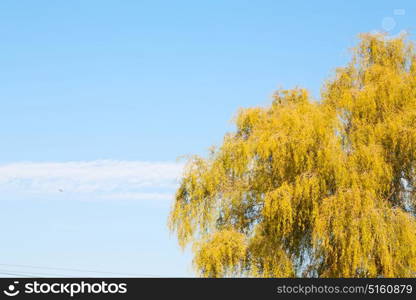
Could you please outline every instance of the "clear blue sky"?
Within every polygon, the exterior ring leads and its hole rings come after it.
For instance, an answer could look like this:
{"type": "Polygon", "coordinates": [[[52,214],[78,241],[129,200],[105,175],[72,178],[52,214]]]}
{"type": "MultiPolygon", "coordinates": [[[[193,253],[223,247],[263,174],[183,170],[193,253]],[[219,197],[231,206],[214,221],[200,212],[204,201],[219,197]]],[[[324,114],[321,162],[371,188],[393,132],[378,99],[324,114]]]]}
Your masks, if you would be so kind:
{"type": "MultiPolygon", "coordinates": [[[[160,172],[162,176],[179,155],[197,153],[203,154],[210,145],[220,142],[224,133],[231,129],[230,120],[238,108],[269,103],[273,92],[278,88],[307,87],[317,99],[322,81],[331,76],[335,67],[345,64],[349,57],[348,48],[354,46],[358,33],[384,29],[393,35],[405,29],[415,34],[416,3],[412,1],[109,1],[51,1],[2,0],[0,4],[0,136],[1,140],[0,171],[0,224],[2,240],[0,255],[0,270],[20,270],[15,267],[1,264],[59,267],[166,276],[192,276],[189,253],[182,254],[165,227],[171,198],[161,199],[175,191],[170,175],[163,180],[139,165],[130,166],[136,162],[166,162],[160,172]],[[122,174],[123,181],[109,175],[98,177],[99,168],[85,166],[96,161],[110,170],[106,173],[122,174]],[[144,173],[137,178],[125,173],[123,168],[144,173]],[[83,175],[75,175],[67,162],[73,162],[83,175]],[[64,192],[56,193],[59,186],[65,186],[64,192]],[[28,164],[35,170],[28,175],[28,164]]],[[[30,269],[39,273],[47,270],[30,269]]],[[[22,267],[19,272],[30,270],[22,267]]]]}

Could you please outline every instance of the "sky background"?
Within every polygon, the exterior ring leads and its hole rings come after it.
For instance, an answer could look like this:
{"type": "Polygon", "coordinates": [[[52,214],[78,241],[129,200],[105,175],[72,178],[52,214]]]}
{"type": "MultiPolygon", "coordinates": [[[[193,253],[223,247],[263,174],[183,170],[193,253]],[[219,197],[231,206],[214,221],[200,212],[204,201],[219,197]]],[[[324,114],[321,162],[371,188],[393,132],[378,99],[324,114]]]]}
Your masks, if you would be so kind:
{"type": "Polygon", "coordinates": [[[413,40],[416,26],[416,1],[159,1],[51,0],[47,1],[3,0],[0,4],[0,222],[2,245],[0,252],[0,277],[8,274],[86,276],[117,276],[113,274],[83,271],[115,272],[120,275],[176,277],[193,276],[190,253],[181,251],[166,228],[167,217],[183,162],[177,162],[178,157],[190,154],[205,154],[211,145],[220,143],[225,132],[232,130],[231,119],[239,108],[269,104],[274,91],[279,88],[306,87],[318,100],[322,82],[332,75],[336,67],[344,65],[350,57],[348,49],[356,44],[358,33],[384,31],[393,36],[406,29],[413,40]]]}

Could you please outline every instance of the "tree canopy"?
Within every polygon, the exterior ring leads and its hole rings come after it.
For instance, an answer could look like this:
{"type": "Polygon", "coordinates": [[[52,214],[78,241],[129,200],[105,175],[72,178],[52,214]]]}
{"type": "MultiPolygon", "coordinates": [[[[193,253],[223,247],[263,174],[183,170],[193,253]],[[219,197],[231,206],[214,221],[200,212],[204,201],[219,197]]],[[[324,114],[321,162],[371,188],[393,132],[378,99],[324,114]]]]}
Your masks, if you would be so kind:
{"type": "Polygon", "coordinates": [[[207,158],[194,156],[189,160],[179,186],[169,219],[169,227],[177,236],[181,247],[192,244],[195,268],[202,277],[242,276],[265,277],[416,277],[416,55],[411,42],[405,37],[390,39],[382,35],[364,34],[360,39],[349,64],[337,70],[334,76],[324,84],[320,101],[313,101],[305,89],[280,90],[276,93],[270,106],[241,109],[236,118],[236,131],[225,135],[222,145],[211,152],[207,158]]]}

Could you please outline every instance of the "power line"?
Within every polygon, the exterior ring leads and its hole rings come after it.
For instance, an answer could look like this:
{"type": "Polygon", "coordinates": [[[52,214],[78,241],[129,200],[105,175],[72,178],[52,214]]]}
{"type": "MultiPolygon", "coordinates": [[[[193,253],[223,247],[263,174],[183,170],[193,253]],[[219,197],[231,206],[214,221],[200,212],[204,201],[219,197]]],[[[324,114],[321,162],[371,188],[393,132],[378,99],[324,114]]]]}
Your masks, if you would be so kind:
{"type": "MultiPolygon", "coordinates": [[[[45,267],[29,265],[24,265],[4,264],[0,263],[0,266],[18,267],[21,268],[41,269],[48,270],[56,270],[65,271],[76,272],[91,273],[102,274],[127,276],[142,277],[163,277],[161,276],[150,274],[143,274],[123,273],[111,272],[107,271],[87,270],[69,268],[53,267],[45,267]]],[[[42,273],[45,275],[67,276],[68,275],[60,274],[42,273]]]]}
{"type": "Polygon", "coordinates": [[[20,273],[16,273],[13,271],[4,270],[0,270],[0,275],[16,276],[21,277],[33,277],[32,274],[20,273]]]}
{"type": "Polygon", "coordinates": [[[33,272],[22,270],[24,271],[16,270],[0,270],[0,274],[2,271],[7,272],[20,273],[24,275],[32,275],[38,277],[43,277],[40,275],[45,275],[50,277],[51,276],[59,276],[72,277],[65,274],[50,273],[38,272],[33,272]]]}

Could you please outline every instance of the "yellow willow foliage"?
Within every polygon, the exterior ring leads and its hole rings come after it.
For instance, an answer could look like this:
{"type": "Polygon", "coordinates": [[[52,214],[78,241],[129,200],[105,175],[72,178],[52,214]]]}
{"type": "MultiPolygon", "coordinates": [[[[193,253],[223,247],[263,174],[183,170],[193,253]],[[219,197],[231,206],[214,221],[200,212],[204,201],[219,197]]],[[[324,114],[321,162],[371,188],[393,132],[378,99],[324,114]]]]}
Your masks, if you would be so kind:
{"type": "Polygon", "coordinates": [[[195,266],[200,275],[208,277],[239,276],[279,277],[416,277],[416,57],[412,44],[403,37],[388,40],[383,35],[363,35],[350,63],[345,67],[338,69],[333,79],[325,84],[320,102],[312,101],[304,89],[285,90],[277,92],[271,106],[241,109],[236,119],[236,131],[225,136],[223,144],[207,158],[194,157],[189,161],[176,196],[169,220],[170,229],[176,233],[181,247],[193,244],[195,266]]]}
{"type": "Polygon", "coordinates": [[[243,264],[242,262],[245,258],[246,248],[244,235],[232,230],[223,230],[213,234],[208,240],[196,244],[197,254],[195,258],[195,262],[203,276],[212,277],[224,276],[228,274],[231,275],[241,271],[240,269],[243,264]]]}

